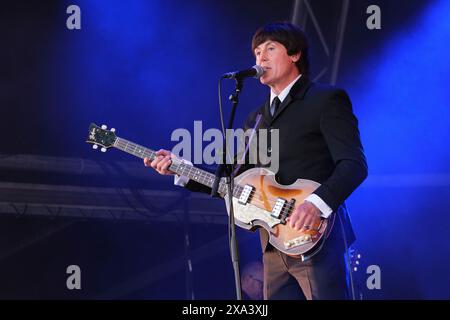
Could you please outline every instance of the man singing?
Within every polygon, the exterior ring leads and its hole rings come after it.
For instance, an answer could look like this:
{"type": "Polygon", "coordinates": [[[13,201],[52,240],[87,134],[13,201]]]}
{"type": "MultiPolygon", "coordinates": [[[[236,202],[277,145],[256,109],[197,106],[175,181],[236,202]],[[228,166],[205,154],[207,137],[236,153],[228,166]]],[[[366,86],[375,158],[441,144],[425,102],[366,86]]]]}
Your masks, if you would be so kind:
{"type": "MultiPolygon", "coordinates": [[[[259,81],[270,88],[270,95],[263,105],[249,115],[245,125],[245,129],[254,127],[257,115],[262,115],[260,129],[279,129],[279,168],[275,178],[280,184],[287,185],[294,183],[298,179],[309,179],[322,184],[303,203],[299,203],[287,220],[290,227],[300,230],[316,225],[323,219],[329,219],[331,227],[320,251],[305,260],[290,256],[278,250],[269,243],[268,233],[261,227],[260,234],[263,253],[264,275],[264,299],[350,299],[347,277],[349,272],[345,257],[346,249],[354,242],[355,238],[344,201],[363,181],[367,175],[367,165],[359,135],[358,122],[353,112],[350,100],[345,91],[335,87],[322,85],[312,82],[309,77],[308,43],[302,30],[290,23],[281,22],[266,24],[256,31],[252,40],[252,48],[257,64],[263,67],[264,72],[259,81]]],[[[144,160],[145,165],[153,168],[160,174],[174,174],[168,169],[171,163],[170,151],[160,150],[153,161],[144,160]]],[[[190,190],[210,192],[211,190],[191,180],[184,185],[190,190]]],[[[242,166],[245,170],[251,166],[242,166]]]]}

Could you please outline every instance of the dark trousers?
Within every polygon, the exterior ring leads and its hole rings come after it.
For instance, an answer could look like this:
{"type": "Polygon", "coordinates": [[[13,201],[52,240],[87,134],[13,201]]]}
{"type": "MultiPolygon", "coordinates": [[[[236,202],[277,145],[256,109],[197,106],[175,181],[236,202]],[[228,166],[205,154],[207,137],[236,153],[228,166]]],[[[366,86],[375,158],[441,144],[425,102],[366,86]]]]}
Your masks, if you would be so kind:
{"type": "Polygon", "coordinates": [[[311,299],[340,300],[349,299],[349,293],[347,281],[349,269],[347,268],[345,244],[339,217],[336,217],[333,227],[321,250],[309,259],[303,262],[301,259],[289,256],[277,250],[271,246],[263,253],[264,270],[264,299],[275,300],[311,299]]]}

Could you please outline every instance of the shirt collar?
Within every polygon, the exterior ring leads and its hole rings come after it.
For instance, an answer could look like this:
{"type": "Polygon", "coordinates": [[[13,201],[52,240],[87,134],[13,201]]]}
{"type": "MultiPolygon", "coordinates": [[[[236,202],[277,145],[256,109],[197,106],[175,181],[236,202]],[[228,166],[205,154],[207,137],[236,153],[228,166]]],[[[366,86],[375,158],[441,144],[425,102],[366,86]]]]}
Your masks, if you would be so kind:
{"type": "MultiPolygon", "coordinates": [[[[281,91],[278,97],[282,103],[289,93],[291,89],[297,81],[301,76],[301,74],[293,80],[288,86],[281,91]]],[[[272,105],[273,100],[277,95],[272,91],[271,90],[270,99],[270,105],[272,105]]]]}

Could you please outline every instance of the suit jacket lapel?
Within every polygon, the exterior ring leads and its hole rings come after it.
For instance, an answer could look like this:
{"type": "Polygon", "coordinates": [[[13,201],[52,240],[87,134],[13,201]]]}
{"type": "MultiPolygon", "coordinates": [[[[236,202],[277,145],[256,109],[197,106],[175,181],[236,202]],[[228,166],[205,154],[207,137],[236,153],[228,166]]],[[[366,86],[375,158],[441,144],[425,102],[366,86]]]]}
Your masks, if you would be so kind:
{"type": "MultiPolygon", "coordinates": [[[[289,106],[292,101],[300,99],[303,99],[307,91],[311,84],[310,80],[305,76],[301,76],[299,80],[296,82],[287,96],[284,100],[279,107],[277,111],[271,119],[271,123],[289,106]]],[[[269,102],[266,102],[266,104],[270,104],[270,100],[269,102]]],[[[268,115],[271,116],[269,111],[268,115]]],[[[270,108],[266,108],[264,109],[268,109],[270,108]]]]}
{"type": "Polygon", "coordinates": [[[269,124],[270,124],[272,120],[272,116],[270,113],[270,94],[268,98],[267,98],[265,103],[262,109],[263,119],[267,128],[269,124]]]}

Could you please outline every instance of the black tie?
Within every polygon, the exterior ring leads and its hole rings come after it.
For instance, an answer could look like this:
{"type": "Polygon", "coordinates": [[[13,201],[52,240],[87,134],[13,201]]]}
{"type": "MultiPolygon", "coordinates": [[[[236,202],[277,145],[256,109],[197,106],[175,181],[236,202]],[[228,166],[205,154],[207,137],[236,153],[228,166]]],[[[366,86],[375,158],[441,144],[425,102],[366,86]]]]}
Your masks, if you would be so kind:
{"type": "Polygon", "coordinates": [[[276,115],[277,110],[281,103],[280,99],[277,96],[273,99],[270,110],[271,112],[272,117],[275,113],[276,115]]]}

